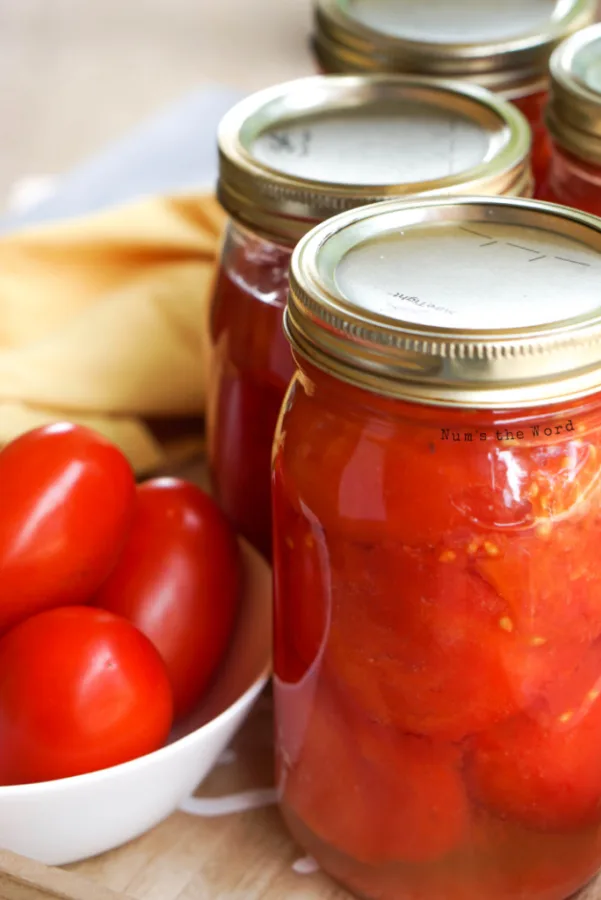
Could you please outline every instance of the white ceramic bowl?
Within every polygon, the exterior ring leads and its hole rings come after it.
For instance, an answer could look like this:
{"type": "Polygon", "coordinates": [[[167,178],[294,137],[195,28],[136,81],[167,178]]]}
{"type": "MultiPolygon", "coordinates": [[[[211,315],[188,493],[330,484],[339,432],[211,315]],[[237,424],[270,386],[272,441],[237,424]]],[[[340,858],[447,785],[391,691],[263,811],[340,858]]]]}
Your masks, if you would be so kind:
{"type": "Polygon", "coordinates": [[[210,771],[246,717],[269,677],[271,662],[271,570],[259,555],[242,541],[245,583],[240,616],[230,649],[208,696],[190,718],[173,732],[167,745],[158,751],[124,764],[90,774],[38,784],[0,787],[0,847],[50,865],[64,865],[108,851],[142,834],[170,815],[195,789],[210,771]]]}

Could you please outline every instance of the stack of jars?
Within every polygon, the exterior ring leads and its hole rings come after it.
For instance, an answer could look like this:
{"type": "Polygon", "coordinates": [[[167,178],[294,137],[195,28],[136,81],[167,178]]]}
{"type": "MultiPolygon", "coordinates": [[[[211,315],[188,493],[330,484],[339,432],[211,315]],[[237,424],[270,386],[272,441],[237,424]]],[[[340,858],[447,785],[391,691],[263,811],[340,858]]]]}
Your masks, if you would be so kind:
{"type": "Polygon", "coordinates": [[[540,198],[601,215],[601,25],[595,25],[575,34],[558,47],[551,58],[551,95],[546,110],[546,126],[551,140],[552,152],[549,168],[537,194],[540,198]]]}
{"type": "Polygon", "coordinates": [[[278,784],[283,815],[292,833],[319,864],[358,896],[380,900],[565,900],[601,868],[601,571],[595,564],[601,529],[601,218],[601,135],[601,26],[593,26],[594,0],[460,0],[316,0],[314,48],[323,74],[261,91],[234,107],[221,123],[219,197],[230,216],[211,311],[211,365],[207,417],[209,458],[215,495],[240,532],[273,563],[275,595],[274,685],[278,784]]]}

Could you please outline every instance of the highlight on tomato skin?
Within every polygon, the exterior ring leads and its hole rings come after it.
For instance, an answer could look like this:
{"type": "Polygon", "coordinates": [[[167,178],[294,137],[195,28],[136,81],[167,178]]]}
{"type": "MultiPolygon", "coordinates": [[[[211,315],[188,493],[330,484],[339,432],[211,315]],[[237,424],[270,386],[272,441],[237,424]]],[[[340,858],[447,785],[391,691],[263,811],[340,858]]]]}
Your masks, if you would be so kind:
{"type": "Polygon", "coordinates": [[[192,711],[202,697],[226,651],[236,620],[242,587],[241,559],[237,538],[224,515],[211,497],[194,484],[175,478],[157,478],[138,485],[136,511],[131,533],[117,565],[94,598],[94,604],[125,617],[153,642],[165,663],[173,691],[176,718],[180,719],[192,711]]]}
{"type": "Polygon", "coordinates": [[[173,713],[172,693],[164,664],[151,642],[127,621],[106,611],[87,607],[74,606],[46,611],[29,618],[0,639],[0,785],[35,783],[69,777],[103,769],[137,758],[162,747],[171,729],[173,713]]]}
{"type": "Polygon", "coordinates": [[[20,436],[0,451],[0,482],[2,497],[0,520],[0,635],[32,614],[57,606],[86,603],[110,573],[126,541],[134,513],[135,483],[131,467],[119,449],[89,429],[68,423],[60,423],[40,428],[20,436]]]}

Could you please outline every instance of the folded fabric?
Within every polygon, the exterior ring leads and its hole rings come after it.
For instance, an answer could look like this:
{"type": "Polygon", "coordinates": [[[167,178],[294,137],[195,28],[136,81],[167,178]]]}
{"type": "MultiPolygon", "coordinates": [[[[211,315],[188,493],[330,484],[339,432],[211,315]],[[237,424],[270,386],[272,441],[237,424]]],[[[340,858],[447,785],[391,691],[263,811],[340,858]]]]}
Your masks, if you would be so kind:
{"type": "Polygon", "coordinates": [[[87,424],[109,437],[125,451],[138,473],[148,473],[190,456],[202,446],[202,415],[204,410],[207,313],[224,216],[212,194],[202,193],[144,200],[77,219],[20,230],[0,238],[0,446],[23,431],[48,422],[67,419],[87,424]]]}

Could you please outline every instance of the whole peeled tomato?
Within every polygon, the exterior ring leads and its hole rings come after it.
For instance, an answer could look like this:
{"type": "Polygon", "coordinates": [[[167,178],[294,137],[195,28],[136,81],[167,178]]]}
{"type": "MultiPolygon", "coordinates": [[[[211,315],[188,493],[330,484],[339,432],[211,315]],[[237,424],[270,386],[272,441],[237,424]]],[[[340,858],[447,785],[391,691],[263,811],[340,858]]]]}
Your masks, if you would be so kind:
{"type": "Polygon", "coordinates": [[[78,775],[120,764],[158,749],[166,741],[172,722],[172,695],[164,665],[153,645],[127,621],[106,611],[87,607],[66,607],[43,612],[18,625],[0,640],[0,784],[34,783],[78,775]]]}
{"type": "Polygon", "coordinates": [[[459,771],[460,752],[451,745],[420,738],[380,726],[345,701],[323,677],[317,683],[306,680],[300,691],[295,689],[293,707],[298,714],[293,718],[283,710],[291,696],[277,692],[281,741],[279,746],[280,786],[284,803],[322,842],[335,848],[347,857],[374,867],[397,863],[426,863],[442,858],[460,845],[469,834],[468,804],[459,771]]]}
{"type": "Polygon", "coordinates": [[[32,614],[54,607],[85,603],[92,597],[115,564],[126,540],[133,515],[135,499],[135,482],[129,462],[116,447],[87,428],[62,422],[21,435],[0,452],[0,634],[32,614]]]}
{"type": "Polygon", "coordinates": [[[601,822],[601,769],[598,758],[601,739],[601,703],[594,682],[590,698],[584,697],[581,705],[570,709],[543,725],[525,712],[473,737],[472,750],[467,759],[466,772],[469,786],[477,802],[502,819],[513,821],[533,830],[564,833],[592,826],[598,827],[601,822]]]}
{"type": "Polygon", "coordinates": [[[173,689],[176,717],[187,715],[198,701],[209,682],[226,649],[234,623],[240,587],[240,564],[237,540],[224,515],[211,498],[197,486],[178,479],[164,478],[149,481],[138,487],[136,513],[131,534],[118,565],[98,593],[97,604],[130,620],[154,643],[166,664],[173,689]]]}

